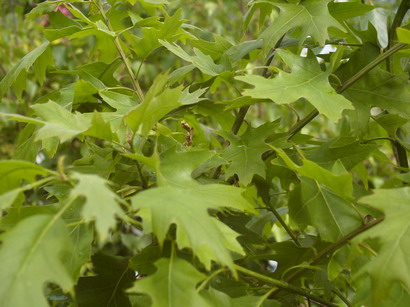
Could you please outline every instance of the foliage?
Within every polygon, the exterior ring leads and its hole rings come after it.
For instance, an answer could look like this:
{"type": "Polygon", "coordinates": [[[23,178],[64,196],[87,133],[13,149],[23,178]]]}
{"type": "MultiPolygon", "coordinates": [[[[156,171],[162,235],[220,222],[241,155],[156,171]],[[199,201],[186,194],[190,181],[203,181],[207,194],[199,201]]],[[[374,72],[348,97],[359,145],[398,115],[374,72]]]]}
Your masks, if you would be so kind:
{"type": "Polygon", "coordinates": [[[0,4],[3,13],[0,29],[0,203],[0,273],[3,279],[0,289],[1,307],[40,306],[344,306],[408,306],[410,302],[410,199],[408,153],[410,149],[409,32],[407,17],[409,1],[254,0],[250,1],[128,0],[17,1],[0,4]]]}

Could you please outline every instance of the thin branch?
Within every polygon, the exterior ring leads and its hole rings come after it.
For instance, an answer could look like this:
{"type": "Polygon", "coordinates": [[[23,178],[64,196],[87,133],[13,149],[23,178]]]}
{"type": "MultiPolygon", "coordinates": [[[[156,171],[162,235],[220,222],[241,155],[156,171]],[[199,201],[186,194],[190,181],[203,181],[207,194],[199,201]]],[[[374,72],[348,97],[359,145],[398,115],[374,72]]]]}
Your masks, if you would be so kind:
{"type": "Polygon", "coordinates": [[[288,132],[288,140],[290,140],[292,138],[304,127],[318,115],[319,113],[317,109],[315,109],[308,114],[308,115],[303,118],[293,126],[291,128],[288,132]]]}
{"type": "MultiPolygon", "coordinates": [[[[410,8],[410,1],[406,0],[402,0],[396,13],[389,31],[389,36],[388,47],[389,49],[392,45],[393,47],[394,42],[397,37],[396,30],[398,26],[399,28],[407,12],[410,8]]],[[[388,58],[387,61],[387,70],[393,73],[394,73],[393,60],[392,58],[388,58]]]]}
{"type": "Polygon", "coordinates": [[[144,174],[143,173],[142,168],[139,162],[137,161],[135,161],[137,166],[138,171],[141,181],[141,185],[142,189],[146,189],[148,187],[148,183],[146,178],[144,174]]]}
{"type": "Polygon", "coordinates": [[[354,75],[346,81],[343,84],[337,91],[339,94],[343,92],[347,89],[362,77],[386,59],[407,45],[403,43],[398,43],[390,48],[384,53],[380,55],[360,70],[354,75]]]}
{"type": "Polygon", "coordinates": [[[241,126],[248,111],[250,107],[251,106],[243,106],[245,107],[241,107],[237,115],[234,123],[232,127],[231,132],[236,135],[239,131],[241,126]]]}
{"type": "Polygon", "coordinates": [[[337,289],[336,288],[331,291],[333,292],[344,302],[346,306],[351,307],[352,307],[352,305],[348,299],[337,289]]]}
{"type": "Polygon", "coordinates": [[[375,141],[383,140],[387,140],[393,143],[397,141],[390,137],[376,137],[374,138],[362,141],[362,142],[360,143],[365,144],[375,141]]]}
{"type": "Polygon", "coordinates": [[[294,242],[298,247],[301,247],[301,245],[298,240],[295,234],[294,233],[282,218],[280,214],[278,212],[273,206],[269,205],[264,208],[265,209],[271,212],[272,212],[282,226],[289,235],[294,242]]]}
{"type": "Polygon", "coordinates": [[[285,290],[292,293],[298,294],[315,302],[320,305],[327,306],[335,307],[338,306],[318,296],[311,294],[306,291],[302,289],[289,284],[286,282],[275,279],[269,277],[247,269],[243,267],[238,265],[234,265],[235,269],[243,273],[252,277],[269,283],[273,285],[278,288],[285,290]]]}
{"type": "MultiPolygon", "coordinates": [[[[337,91],[338,94],[340,94],[346,90],[366,74],[390,56],[401,49],[407,44],[399,43],[392,47],[372,61],[343,83],[341,87],[337,91]]],[[[320,113],[315,109],[293,126],[288,132],[288,141],[292,138],[304,127],[320,113]]]]}
{"type": "Polygon", "coordinates": [[[326,42],[326,45],[331,45],[346,46],[357,47],[361,47],[364,45],[362,44],[347,43],[343,42],[326,42]]]}
{"type": "Polygon", "coordinates": [[[51,177],[47,177],[36,181],[30,184],[25,185],[17,189],[18,190],[21,192],[22,192],[33,189],[37,187],[41,186],[49,182],[57,179],[56,177],[52,176],[51,177]]]}
{"type": "MultiPolygon", "coordinates": [[[[391,27],[389,31],[389,35],[388,48],[389,48],[393,45],[395,40],[397,37],[396,33],[396,29],[402,24],[403,19],[410,7],[410,1],[406,0],[402,0],[393,20],[391,27]]],[[[407,169],[409,168],[408,159],[406,150],[399,142],[395,141],[392,145],[393,152],[396,160],[399,167],[407,169]]],[[[389,72],[394,74],[394,57],[388,57],[386,63],[386,67],[389,72]]]]}
{"type": "Polygon", "coordinates": [[[228,268],[220,268],[212,273],[200,284],[196,290],[196,292],[200,292],[209,282],[211,280],[217,275],[228,270],[228,268]]]}
{"type": "MultiPolygon", "coordinates": [[[[114,38],[114,43],[126,68],[132,83],[133,87],[139,98],[142,103],[144,99],[144,95],[138,81],[135,76],[132,70],[131,66],[125,53],[121,45],[121,43],[119,38],[116,34],[115,40],[114,38]]],[[[103,7],[98,4],[94,2],[93,2],[97,7],[101,14],[107,26],[110,31],[114,32],[110,22],[106,15],[104,10],[103,7]]]]}
{"type": "MultiPolygon", "coordinates": [[[[329,245],[314,256],[308,264],[310,266],[315,264],[324,257],[340,248],[346,244],[352,239],[363,232],[373,227],[378,224],[384,220],[384,215],[371,221],[357,228],[337,241],[329,245]]],[[[307,269],[303,267],[295,271],[286,281],[288,283],[294,280],[298,277],[302,275],[307,269]]]]}
{"type": "MultiPolygon", "coordinates": [[[[238,113],[233,126],[232,129],[232,133],[236,135],[238,132],[250,107],[251,106],[243,106],[245,107],[241,107],[238,113]]],[[[268,73],[269,71],[268,69],[270,64],[274,57],[275,53],[274,51],[279,47],[284,37],[283,35],[271,51],[266,58],[263,71],[262,74],[265,78],[268,77],[268,73]]]]}

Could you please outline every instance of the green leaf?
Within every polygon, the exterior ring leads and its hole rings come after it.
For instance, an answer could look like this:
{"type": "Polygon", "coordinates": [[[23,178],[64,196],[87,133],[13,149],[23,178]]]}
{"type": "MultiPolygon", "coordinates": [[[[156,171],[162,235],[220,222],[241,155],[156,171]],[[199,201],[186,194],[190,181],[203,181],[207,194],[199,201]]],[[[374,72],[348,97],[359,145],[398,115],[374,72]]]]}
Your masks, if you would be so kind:
{"type": "Polygon", "coordinates": [[[315,227],[323,240],[333,242],[339,239],[361,225],[362,220],[353,206],[353,205],[336,194],[316,181],[308,178],[302,178],[300,186],[293,190],[290,195],[289,204],[289,214],[292,220],[295,221],[303,230],[307,225],[311,225],[315,227]]]}
{"type": "Polygon", "coordinates": [[[359,201],[362,203],[367,204],[385,213],[385,220],[381,223],[373,227],[355,238],[355,242],[360,242],[363,240],[371,238],[377,238],[381,246],[377,253],[377,256],[367,263],[357,274],[361,275],[365,273],[369,274],[371,278],[371,292],[372,302],[376,304],[387,297],[394,282],[399,282],[410,294],[410,272],[408,269],[410,265],[409,249],[410,243],[410,187],[396,189],[376,189],[372,195],[363,197],[359,201]]]}
{"type": "Polygon", "coordinates": [[[235,187],[217,184],[200,185],[191,176],[192,172],[211,156],[208,152],[189,152],[175,153],[171,151],[162,158],[160,163],[157,167],[159,187],[143,191],[131,198],[133,209],[139,209],[138,213],[143,219],[144,228],[146,232],[153,232],[157,237],[160,244],[164,241],[169,228],[173,224],[177,225],[176,240],[179,248],[191,248],[195,254],[206,267],[210,268],[212,259],[216,261],[233,268],[233,261],[229,250],[243,254],[242,248],[236,239],[237,234],[224,224],[209,216],[208,209],[222,209],[226,207],[242,210],[253,211],[251,204],[242,197],[243,190],[235,187]]]}
{"type": "Polygon", "coordinates": [[[79,70],[92,76],[98,79],[99,81],[108,86],[115,86],[119,84],[118,80],[113,76],[116,70],[118,69],[122,62],[119,57],[117,58],[110,63],[98,62],[94,62],[83,65],[77,67],[79,70]]]}
{"type": "Polygon", "coordinates": [[[312,161],[323,167],[328,168],[334,165],[338,161],[342,162],[347,171],[348,171],[367,158],[369,154],[376,150],[378,146],[374,144],[362,144],[358,141],[350,142],[346,144],[338,144],[338,140],[336,138],[335,140],[327,142],[315,149],[304,152],[304,155],[307,159],[312,161]]]}
{"type": "Polygon", "coordinates": [[[233,46],[226,51],[226,53],[230,58],[233,62],[239,60],[252,51],[256,49],[257,49],[261,48],[263,44],[263,40],[258,39],[260,40],[255,40],[247,41],[240,43],[237,45],[233,46]]]}
{"type": "Polygon", "coordinates": [[[54,59],[50,47],[48,47],[38,58],[34,63],[34,73],[35,77],[41,86],[43,85],[45,79],[46,71],[48,66],[53,66],[54,64],[54,59]]]}
{"type": "MultiPolygon", "coordinates": [[[[264,306],[263,304],[267,299],[263,296],[251,296],[251,295],[233,298],[223,292],[215,290],[214,288],[210,287],[209,290],[203,291],[202,290],[201,295],[205,298],[211,306],[236,307],[255,307],[264,306]]],[[[270,300],[269,302],[269,306],[276,307],[280,306],[279,302],[270,300]]]]}
{"type": "MultiPolygon", "coordinates": [[[[90,82],[83,80],[79,80],[75,83],[74,90],[74,94],[73,105],[83,103],[94,103],[98,102],[98,100],[95,96],[98,92],[98,87],[95,86],[90,82]]],[[[96,82],[100,83],[99,80],[96,82]]],[[[101,86],[103,86],[102,83],[101,86]]]]}
{"type": "Polygon", "coordinates": [[[150,131],[158,121],[159,121],[167,114],[171,111],[181,106],[179,99],[182,93],[182,86],[172,89],[165,89],[162,93],[155,97],[151,97],[147,96],[143,103],[132,109],[125,117],[126,122],[127,122],[131,129],[135,131],[139,130],[142,136],[147,136],[150,131]]]}
{"type": "Polygon", "coordinates": [[[163,40],[159,40],[160,43],[170,51],[187,62],[191,63],[201,71],[205,74],[212,76],[216,76],[220,74],[224,71],[224,66],[215,64],[211,57],[208,55],[206,55],[196,48],[193,49],[195,54],[195,56],[190,55],[179,46],[174,43],[172,44],[168,42],[163,40]]]}
{"type": "Polygon", "coordinates": [[[228,207],[243,210],[251,210],[249,203],[242,196],[242,189],[217,184],[203,185],[199,185],[188,188],[166,186],[156,188],[141,192],[132,198],[132,204],[134,208],[139,210],[138,214],[142,216],[145,232],[153,232],[158,238],[159,242],[163,242],[171,224],[177,224],[176,242],[180,248],[191,248],[205,266],[210,269],[212,259],[216,261],[233,268],[233,261],[229,251],[230,250],[243,254],[242,248],[236,240],[237,234],[224,224],[209,216],[208,209],[221,209],[228,207]]]}
{"type": "Polygon", "coordinates": [[[70,291],[74,284],[72,278],[68,272],[62,258],[62,254],[72,252],[71,245],[66,228],[63,222],[55,216],[49,215],[36,215],[23,220],[12,229],[1,236],[2,244],[0,250],[0,263],[1,273],[3,280],[0,289],[0,306],[13,306],[20,307],[33,305],[47,307],[49,305],[43,293],[45,282],[52,282],[58,284],[65,291],[70,291]]]}
{"type": "Polygon", "coordinates": [[[124,290],[130,287],[135,279],[135,272],[128,268],[128,259],[124,257],[115,257],[99,253],[91,257],[95,276],[86,276],[80,277],[76,286],[76,301],[79,306],[113,306],[130,307],[131,305],[130,301],[124,290]]]}
{"type": "Polygon", "coordinates": [[[74,25],[59,29],[46,29],[44,32],[44,34],[48,41],[52,42],[53,41],[61,38],[67,36],[71,35],[80,31],[81,31],[81,27],[74,25]]]}
{"type": "Polygon", "coordinates": [[[4,210],[13,205],[13,204],[16,200],[22,191],[19,189],[14,189],[0,195],[0,210],[4,210]]]}
{"type": "Polygon", "coordinates": [[[396,114],[380,114],[379,116],[375,117],[374,118],[375,121],[386,130],[389,134],[390,135],[396,137],[398,129],[407,123],[409,123],[407,119],[403,118],[396,114]]]}
{"type": "Polygon", "coordinates": [[[271,148],[275,150],[279,157],[284,161],[288,168],[294,171],[300,175],[306,177],[313,179],[318,182],[324,185],[332,190],[342,197],[349,199],[351,198],[352,190],[352,185],[353,179],[351,174],[345,171],[340,174],[334,174],[330,171],[321,167],[315,163],[306,159],[302,158],[303,165],[298,165],[291,160],[282,149],[278,149],[271,146],[271,148]]]}
{"type": "Polygon", "coordinates": [[[270,3],[280,10],[279,16],[274,21],[259,37],[264,40],[264,50],[266,51],[274,47],[281,37],[292,29],[301,28],[301,32],[299,42],[301,45],[307,37],[310,36],[322,46],[329,37],[327,30],[332,27],[344,31],[343,26],[334,18],[330,14],[328,8],[328,3],[332,0],[311,0],[309,1],[305,1],[299,4],[281,3],[276,2],[270,3]]]}
{"type": "Polygon", "coordinates": [[[77,185],[71,190],[71,196],[76,197],[85,197],[85,202],[81,214],[87,222],[94,221],[97,233],[99,234],[99,239],[100,243],[105,241],[111,229],[114,229],[116,225],[116,217],[123,217],[123,212],[118,203],[118,196],[107,187],[108,182],[104,179],[96,175],[75,173],[71,176],[78,181],[77,185]]]}
{"type": "Polygon", "coordinates": [[[273,134],[274,129],[279,123],[268,123],[255,129],[249,128],[243,135],[237,136],[230,134],[223,134],[230,141],[230,146],[221,152],[222,157],[231,163],[224,174],[228,177],[237,174],[241,183],[246,186],[251,182],[254,175],[258,175],[264,178],[266,174],[264,161],[262,159],[262,154],[271,148],[265,143],[266,138],[273,134]]]}
{"type": "MultiPolygon", "coordinates": [[[[64,254],[63,260],[67,265],[69,271],[75,280],[79,280],[78,279],[82,273],[82,269],[85,264],[90,260],[92,252],[93,240],[93,232],[90,228],[83,224],[79,224],[71,227],[69,235],[72,242],[72,248],[69,253],[64,254]]],[[[63,218],[68,222],[70,217],[64,216],[63,218]]],[[[78,217],[76,216],[74,220],[77,221],[72,223],[78,222],[78,217]]],[[[66,223],[66,229],[68,226],[66,223]]]]}
{"type": "MultiPolygon", "coordinates": [[[[356,111],[347,111],[346,113],[351,119],[351,124],[354,130],[363,132],[366,128],[370,115],[370,108],[377,107],[387,110],[391,113],[397,114],[405,118],[410,118],[410,93],[406,87],[408,76],[404,75],[394,75],[378,67],[376,67],[357,81],[342,94],[351,101],[355,107],[356,111]]],[[[341,82],[345,81],[372,60],[379,54],[379,48],[368,44],[351,57],[348,63],[341,66],[336,72],[341,82]]]]}
{"type": "Polygon", "coordinates": [[[375,7],[370,5],[366,5],[358,2],[335,2],[331,1],[328,5],[329,10],[332,16],[342,23],[344,20],[356,17],[361,16],[374,9],[375,7]]]}
{"type": "Polygon", "coordinates": [[[133,108],[124,118],[132,130],[140,132],[143,136],[147,136],[150,131],[158,121],[159,121],[167,114],[171,111],[183,105],[187,105],[194,104],[203,99],[198,97],[203,94],[204,90],[200,89],[190,94],[187,89],[183,91],[183,85],[175,88],[167,88],[163,89],[167,80],[167,74],[162,74],[157,77],[147,94],[143,103],[140,104],[133,108]]]}
{"type": "Polygon", "coordinates": [[[46,139],[52,137],[58,137],[62,143],[89,129],[90,125],[90,121],[85,118],[80,114],[74,114],[51,100],[47,103],[43,104],[37,104],[32,107],[37,115],[43,120],[45,121],[45,125],[38,130],[37,133],[36,139],[46,139]]]}
{"type": "Polygon", "coordinates": [[[163,258],[155,263],[157,270],[153,275],[144,278],[135,282],[134,286],[127,291],[131,292],[148,294],[151,298],[153,302],[153,307],[188,306],[211,307],[204,298],[199,295],[195,288],[200,281],[206,278],[206,276],[198,271],[190,264],[184,260],[177,258],[163,258]]]}
{"type": "Polygon", "coordinates": [[[28,70],[39,57],[47,50],[50,43],[46,42],[36,48],[22,58],[12,69],[0,82],[0,100],[14,83],[17,79],[21,72],[25,71],[27,72],[28,70]]]}
{"type": "Polygon", "coordinates": [[[216,34],[213,35],[214,38],[214,42],[211,42],[203,40],[192,40],[191,43],[193,47],[195,47],[200,50],[205,54],[211,56],[213,60],[216,60],[220,58],[228,49],[232,47],[232,44],[227,40],[221,36],[216,34]]]}
{"type": "MultiPolygon", "coordinates": [[[[68,246],[72,249],[68,252],[62,253],[61,258],[71,275],[76,280],[80,274],[82,266],[90,259],[91,249],[91,245],[93,238],[93,232],[87,225],[77,223],[81,221],[80,210],[82,204],[81,201],[75,201],[70,205],[70,209],[64,212],[62,217],[67,224],[65,227],[70,230],[69,235],[72,244],[68,246]]],[[[15,227],[21,221],[30,217],[41,215],[54,215],[58,213],[64,200],[63,202],[50,205],[13,207],[7,210],[7,215],[0,219],[0,229],[7,231],[15,227]]],[[[62,188],[57,185],[51,185],[44,188],[48,191],[57,191],[62,188]]],[[[60,198],[67,199],[68,193],[63,193],[59,192],[65,196],[60,198]]],[[[64,190],[69,190],[68,186],[65,186],[64,190]]]]}
{"type": "MultiPolygon", "coordinates": [[[[37,18],[41,16],[46,13],[49,13],[54,11],[58,5],[62,4],[67,3],[67,0],[56,0],[54,1],[45,1],[40,3],[36,3],[36,4],[35,8],[30,11],[31,12],[26,15],[27,20],[32,20],[37,18]]],[[[85,2],[83,0],[70,0],[70,4],[71,3],[85,2]]]]}
{"type": "Polygon", "coordinates": [[[144,59],[148,57],[155,49],[162,46],[159,40],[165,40],[169,42],[172,42],[180,38],[184,33],[180,29],[184,21],[181,18],[182,9],[178,9],[173,16],[166,15],[164,22],[158,24],[160,25],[159,29],[153,28],[142,28],[142,38],[135,38],[130,41],[132,48],[136,53],[140,59],[144,59]]]}
{"type": "Polygon", "coordinates": [[[86,131],[83,133],[86,135],[92,136],[98,138],[109,141],[118,141],[118,137],[117,134],[113,133],[110,122],[109,121],[105,121],[100,112],[94,111],[93,116],[91,122],[91,127],[86,131]]]}
{"type": "Polygon", "coordinates": [[[397,34],[399,41],[403,43],[410,44],[410,30],[405,28],[397,28],[397,34]]]}
{"type": "Polygon", "coordinates": [[[106,90],[101,90],[100,89],[99,94],[104,101],[112,107],[116,109],[118,113],[122,114],[126,114],[127,113],[132,109],[136,107],[136,99],[132,96],[126,95],[112,91],[106,90]]]}
{"type": "Polygon", "coordinates": [[[288,73],[284,71],[280,70],[277,76],[272,79],[267,79],[263,77],[255,75],[250,75],[235,77],[237,79],[253,85],[254,89],[246,89],[242,95],[250,96],[254,98],[265,98],[273,100],[276,104],[289,104],[296,101],[301,98],[308,100],[318,111],[334,121],[340,119],[343,109],[353,109],[349,100],[336,93],[329,83],[328,78],[331,73],[330,71],[323,72],[317,62],[313,53],[309,52],[307,58],[300,57],[289,51],[283,50],[276,50],[283,60],[291,69],[293,73],[288,73]]]}
{"type": "Polygon", "coordinates": [[[15,160],[4,160],[0,162],[0,194],[1,194],[19,187],[22,180],[25,180],[31,183],[35,181],[38,175],[44,176],[50,173],[48,170],[31,162],[15,160]]]}

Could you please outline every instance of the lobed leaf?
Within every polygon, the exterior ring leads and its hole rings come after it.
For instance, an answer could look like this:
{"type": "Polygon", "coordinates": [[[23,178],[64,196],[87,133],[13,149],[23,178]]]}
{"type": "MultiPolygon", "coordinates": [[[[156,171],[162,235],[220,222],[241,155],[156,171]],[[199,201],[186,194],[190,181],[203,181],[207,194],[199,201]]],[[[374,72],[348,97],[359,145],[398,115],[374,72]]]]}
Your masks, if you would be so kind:
{"type": "Polygon", "coordinates": [[[49,43],[47,42],[42,44],[23,57],[8,73],[0,82],[0,100],[9,89],[16,81],[19,76],[23,71],[27,72],[28,70],[43,53],[48,49],[49,43]]]}
{"type": "Polygon", "coordinates": [[[63,222],[55,216],[38,214],[23,220],[12,229],[1,236],[2,244],[0,250],[0,270],[3,280],[0,289],[0,305],[21,307],[31,305],[48,307],[49,305],[43,294],[43,289],[46,282],[51,282],[56,283],[66,291],[70,291],[74,285],[74,281],[68,272],[66,265],[63,261],[62,254],[71,252],[71,242],[68,237],[68,233],[63,222]]]}
{"type": "Polygon", "coordinates": [[[70,195],[74,197],[85,197],[85,202],[81,214],[86,221],[95,221],[96,230],[99,235],[99,243],[103,242],[106,240],[110,230],[116,227],[116,217],[123,217],[123,212],[118,203],[118,196],[107,187],[108,182],[104,179],[96,175],[75,173],[72,177],[78,181],[77,185],[72,189],[70,195]]]}
{"type": "Polygon", "coordinates": [[[410,211],[409,207],[410,199],[410,187],[395,189],[376,189],[373,194],[362,198],[358,201],[369,205],[381,211],[385,214],[385,220],[354,239],[356,243],[371,238],[377,238],[381,245],[376,257],[370,261],[357,273],[358,275],[369,274],[371,278],[371,295],[373,304],[379,302],[387,298],[394,282],[399,282],[410,295],[410,251],[408,247],[410,244],[410,211]]]}
{"type": "Polygon", "coordinates": [[[300,57],[289,51],[283,50],[278,50],[277,52],[283,60],[290,68],[293,71],[290,73],[280,70],[277,76],[271,80],[260,76],[250,75],[236,77],[237,80],[243,81],[254,86],[254,89],[245,89],[243,95],[250,96],[254,98],[265,98],[270,99],[278,104],[289,104],[296,101],[301,98],[305,98],[308,101],[321,113],[330,119],[336,122],[341,116],[344,109],[353,109],[351,102],[342,96],[336,93],[329,83],[328,78],[331,72],[329,71],[323,72],[316,61],[313,53],[309,52],[307,58],[300,57]]]}

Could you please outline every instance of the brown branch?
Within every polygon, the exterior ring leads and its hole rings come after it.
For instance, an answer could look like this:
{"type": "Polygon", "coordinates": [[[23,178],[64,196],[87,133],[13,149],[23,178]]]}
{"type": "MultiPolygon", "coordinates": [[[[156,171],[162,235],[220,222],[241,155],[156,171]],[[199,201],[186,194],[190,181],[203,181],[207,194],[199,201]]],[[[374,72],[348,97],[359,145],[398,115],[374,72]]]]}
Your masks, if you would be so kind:
{"type": "MultiPolygon", "coordinates": [[[[352,239],[358,235],[371,228],[378,224],[384,220],[384,215],[371,221],[359,227],[337,241],[329,245],[314,256],[308,264],[310,266],[315,264],[324,257],[340,248],[346,244],[352,239]]],[[[302,275],[308,269],[303,267],[295,271],[286,281],[287,283],[291,282],[302,275]]],[[[276,294],[279,290],[272,292],[272,296],[276,294]]]]}

